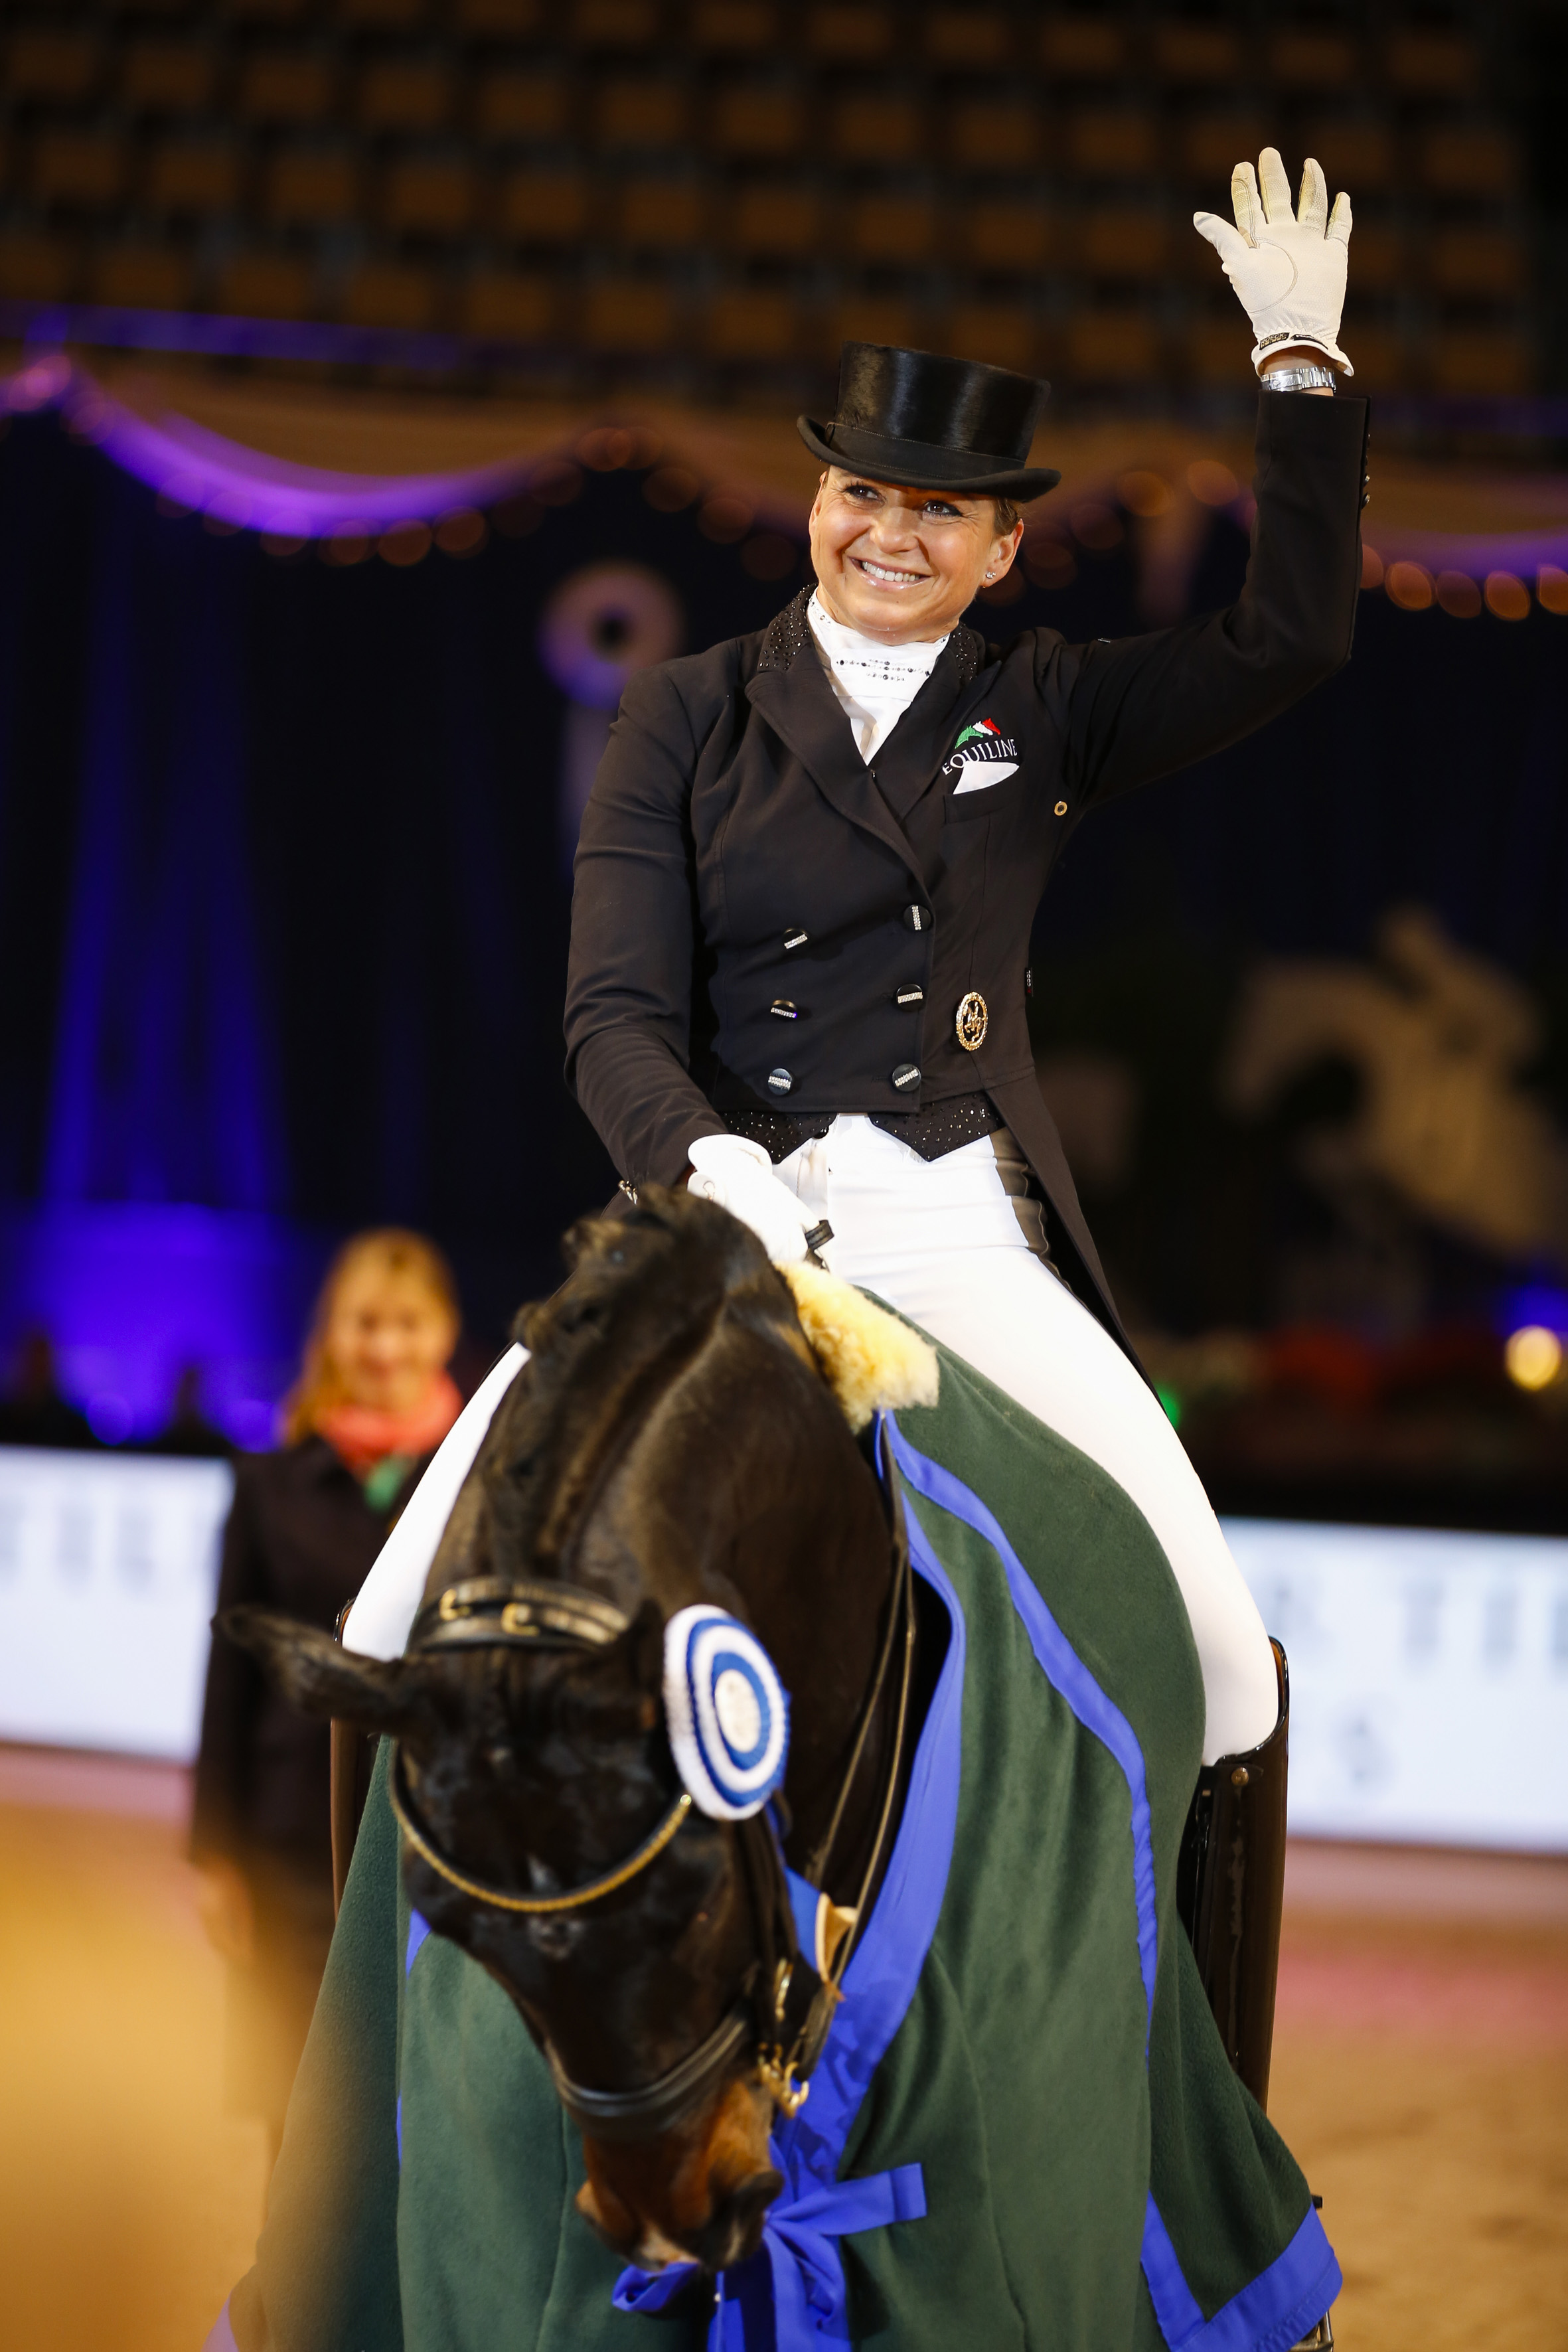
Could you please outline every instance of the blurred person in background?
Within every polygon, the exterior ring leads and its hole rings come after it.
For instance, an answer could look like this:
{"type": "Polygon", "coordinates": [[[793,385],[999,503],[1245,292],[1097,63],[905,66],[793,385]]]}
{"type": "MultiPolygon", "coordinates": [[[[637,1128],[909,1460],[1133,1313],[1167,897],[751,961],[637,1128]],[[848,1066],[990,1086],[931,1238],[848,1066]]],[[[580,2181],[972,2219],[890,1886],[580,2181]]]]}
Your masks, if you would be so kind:
{"type": "MultiPolygon", "coordinates": [[[[330,1632],[364,1580],[400,1507],[460,1410],[461,1396],[447,1369],[460,1329],[459,1307],[452,1272],[436,1247],[416,1234],[389,1228],[349,1240],[330,1269],[316,1307],[299,1381],[284,1403],[282,1448],[237,1459],[235,1497],[225,1541],[216,1609],[263,1602],[330,1632]]],[[[333,1926],[328,1726],[296,1713],[249,1656],[218,1636],[212,1645],[196,1770],[191,1853],[203,1875],[201,1910],[211,1942],[230,1964],[226,2094],[230,2106],[265,2117],[275,2157],[294,2073],[309,2025],[333,1926]]]]}
{"type": "Polygon", "coordinates": [[[188,1458],[225,1458],[232,1455],[236,1448],[226,1433],[210,1421],[203,1410],[202,1374],[199,1365],[186,1364],[178,1374],[169,1422],[142,1448],[145,1452],[188,1458]]]}
{"type": "Polygon", "coordinates": [[[24,1333],[18,1350],[13,1387],[0,1403],[0,1443],[32,1447],[96,1449],[99,1443],[85,1415],[67,1401],[58,1389],[55,1349],[48,1332],[37,1326],[24,1333]]]}

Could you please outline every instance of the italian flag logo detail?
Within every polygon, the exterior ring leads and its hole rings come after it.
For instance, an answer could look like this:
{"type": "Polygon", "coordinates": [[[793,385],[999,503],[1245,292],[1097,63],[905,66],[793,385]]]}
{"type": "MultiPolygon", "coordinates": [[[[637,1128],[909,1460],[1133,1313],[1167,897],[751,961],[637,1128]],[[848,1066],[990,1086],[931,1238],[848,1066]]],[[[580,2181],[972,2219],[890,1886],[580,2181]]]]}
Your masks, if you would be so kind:
{"type": "Polygon", "coordinates": [[[964,729],[956,740],[953,748],[955,751],[973,740],[985,736],[999,737],[1001,731],[993,721],[983,718],[979,722],[964,729]]]}

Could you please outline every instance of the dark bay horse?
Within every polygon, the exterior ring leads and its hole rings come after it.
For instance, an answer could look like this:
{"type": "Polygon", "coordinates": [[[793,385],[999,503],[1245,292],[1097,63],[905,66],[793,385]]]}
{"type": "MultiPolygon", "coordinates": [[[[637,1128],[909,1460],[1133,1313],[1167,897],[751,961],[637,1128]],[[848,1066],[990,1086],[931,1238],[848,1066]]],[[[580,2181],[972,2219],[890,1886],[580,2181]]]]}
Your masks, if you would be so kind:
{"type": "Polygon", "coordinates": [[[386,1664],[344,1652],[325,1636],[264,1612],[231,1612],[224,1629],[262,1655],[300,1706],[391,1736],[407,1893],[419,1912],[489,1970],[516,2005],[583,2132],[588,2178],[580,2209],[615,2250],[647,2269],[689,2257],[717,2272],[752,2253],[781,2181],[767,2150],[775,2097],[794,2095],[766,2065],[767,2005],[791,1976],[775,1899],[784,1890],[770,1829],[710,1818],[684,1802],[661,1707],[664,1624],[689,1603],[711,1602],[746,1622],[767,1648],[792,1702],[784,1826],[786,1858],[838,1906],[865,1912],[901,1796],[900,1769],[942,1649],[942,1627],[917,1617],[898,1514],[804,1336],[790,1291],[749,1231],[711,1204],[650,1187],[624,1221],[589,1220],[568,1236],[570,1279],[518,1321],[531,1358],[501,1404],[447,1526],[407,1655],[386,1664]]]}

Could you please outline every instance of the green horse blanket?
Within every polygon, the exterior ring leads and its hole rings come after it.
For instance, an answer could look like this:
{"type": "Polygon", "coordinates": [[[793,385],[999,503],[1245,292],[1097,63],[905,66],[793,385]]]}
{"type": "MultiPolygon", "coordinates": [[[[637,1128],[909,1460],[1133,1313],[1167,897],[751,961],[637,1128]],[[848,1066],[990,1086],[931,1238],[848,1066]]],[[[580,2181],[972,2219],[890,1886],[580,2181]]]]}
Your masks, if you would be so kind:
{"type": "Polygon", "coordinates": [[[255,2267],[236,2289],[210,2346],[255,2352],[806,2352],[847,2345],[906,2352],[1288,2352],[1331,2305],[1341,2276],[1299,2168],[1227,2065],[1173,1902],[1179,1839],[1201,1757],[1203,1688],[1184,1609],[1163,1553],[1141,1513],[1104,1473],[944,1350],[938,1406],[902,1412],[893,1430],[915,1567],[947,1609],[951,1638],[922,1733],[894,1857],[805,2107],[774,2138],[784,2186],[754,2259],[715,2282],[685,2266],[656,2276],[622,2270],[573,2209],[582,2157],[526,2030],[497,1985],[407,1906],[381,1759],[291,2106],[255,2267]]]}

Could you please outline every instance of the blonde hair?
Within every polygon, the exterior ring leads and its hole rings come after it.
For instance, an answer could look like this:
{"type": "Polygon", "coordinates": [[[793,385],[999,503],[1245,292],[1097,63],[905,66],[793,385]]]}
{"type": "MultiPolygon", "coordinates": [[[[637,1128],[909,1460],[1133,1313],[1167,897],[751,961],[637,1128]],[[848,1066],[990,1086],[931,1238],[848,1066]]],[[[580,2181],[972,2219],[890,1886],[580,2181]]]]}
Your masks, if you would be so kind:
{"type": "Polygon", "coordinates": [[[368,1231],[351,1237],[334,1255],[317,1297],[302,1357],[300,1374],[284,1400],[280,1418],[285,1444],[294,1444],[313,1432],[321,1415],[344,1400],[340,1378],[328,1352],[327,1335],[342,1288],[349,1277],[369,1265],[418,1282],[458,1325],[462,1318],[456,1282],[448,1261],[433,1243],[410,1230],[394,1227],[368,1231]]]}

